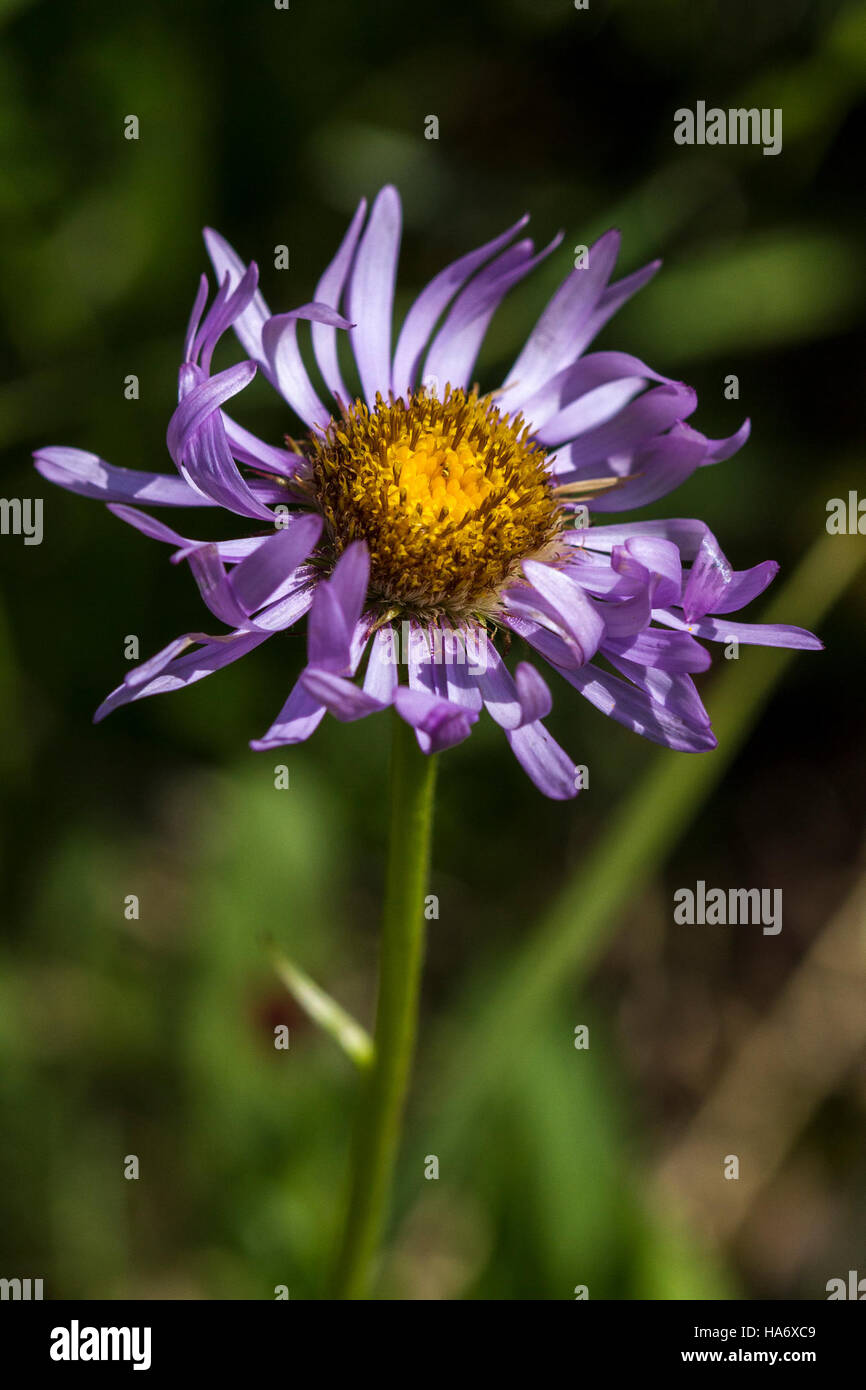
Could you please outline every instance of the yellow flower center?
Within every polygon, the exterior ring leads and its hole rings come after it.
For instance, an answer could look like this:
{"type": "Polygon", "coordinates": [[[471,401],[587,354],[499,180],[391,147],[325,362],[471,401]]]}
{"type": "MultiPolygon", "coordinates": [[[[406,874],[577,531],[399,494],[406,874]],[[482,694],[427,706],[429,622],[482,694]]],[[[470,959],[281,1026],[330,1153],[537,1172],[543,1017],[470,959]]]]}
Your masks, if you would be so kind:
{"type": "Polygon", "coordinates": [[[560,513],[547,470],[545,453],[533,440],[521,416],[504,417],[488,398],[447,388],[442,401],[424,390],[386,404],[378,395],[374,411],[358,400],[323,435],[312,440],[313,478],[318,500],[337,554],[354,540],[365,539],[371,555],[370,592],[380,606],[425,616],[446,615],[459,618],[496,612],[498,591],[519,577],[521,561],[550,551],[559,528],[560,513]]]}

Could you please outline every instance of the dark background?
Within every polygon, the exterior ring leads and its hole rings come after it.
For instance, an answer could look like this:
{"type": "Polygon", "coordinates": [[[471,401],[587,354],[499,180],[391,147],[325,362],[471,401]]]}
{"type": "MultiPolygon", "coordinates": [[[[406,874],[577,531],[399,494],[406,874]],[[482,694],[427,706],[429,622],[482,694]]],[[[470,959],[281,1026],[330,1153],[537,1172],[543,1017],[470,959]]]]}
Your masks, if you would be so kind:
{"type": "MultiPolygon", "coordinates": [[[[778,559],[780,591],[808,551],[809,569],[783,603],[785,621],[817,625],[828,651],[774,664],[752,649],[700,682],[710,713],[741,727],[731,766],[654,750],[557,685],[551,730],[590,771],[590,790],[566,806],[539,797],[489,723],[442,760],[434,878],[441,916],[432,924],[420,1056],[380,1291],[402,1298],[570,1298],[581,1283],[593,1298],[824,1297],[827,1279],[866,1268],[864,1071],[862,574],[833,602],[866,541],[823,537],[827,500],[862,485],[862,220],[866,7],[840,0],[594,0],[580,13],[566,0],[291,3],[0,3],[0,429],[6,497],[45,497],[44,544],[1,538],[0,662],[4,931],[0,961],[0,1276],[44,1277],[46,1297],[254,1298],[319,1296],[337,1219],[355,1079],[348,1061],[302,1015],[270,972],[266,933],[366,1022],[370,1017],[383,846],[387,720],[323,725],[311,743],[276,759],[246,749],[278,711],[302,660],[303,631],[279,639],[188,693],[142,702],[94,729],[91,712],[124,673],[123,638],[136,633],[145,656],[203,620],[191,578],[97,504],[47,487],[30,469],[36,445],[76,444],[123,466],[171,469],[164,443],[182,337],[204,256],[199,228],[211,223],[262,267],[264,292],[275,312],[308,301],[359,197],[395,181],[406,211],[398,312],[434,271],[529,211],[538,245],[564,226],[565,244],[497,314],[478,368],[484,386],[497,384],[573,254],[611,224],[623,229],[622,273],[662,254],[663,273],[605,329],[603,340],[700,389],[699,429],[726,435],[749,413],[754,436],[737,457],[696,477],[652,513],[706,518],[736,566],[778,559]],[[675,926],[671,893],[701,877],[710,885],[783,888],[784,929],[675,926]],[[784,151],[675,145],[673,112],[696,104],[783,108],[784,151]],[[632,872],[636,827],[658,825],[646,872],[632,872]],[[274,791],[273,763],[290,764],[290,790],[274,791]],[[277,1022],[291,1026],[290,1051],[272,1047],[277,1022]],[[590,1024],[589,1052],[571,1046],[577,1023],[590,1024]],[[140,895],[141,920],[125,921],[123,898],[140,895]],[[723,1179],[725,1155],[741,1157],[739,1182],[723,1179]],[[439,1183],[423,1180],[426,1155],[440,1156],[439,1183]],[[292,268],[273,269],[273,246],[285,243],[292,268]],[[439,142],[422,138],[427,114],[439,116],[439,142]],[[139,116],[140,140],[122,138],[127,114],[139,116]],[[123,399],[128,373],[141,380],[140,400],[123,399]],[[740,401],[723,397],[727,374],[739,376],[740,401]],[[137,1183],[122,1177],[128,1154],[141,1160],[137,1183]],[[591,953],[579,944],[588,921],[598,927],[591,953]]],[[[236,413],[274,441],[298,424],[260,381],[236,413]]]]}

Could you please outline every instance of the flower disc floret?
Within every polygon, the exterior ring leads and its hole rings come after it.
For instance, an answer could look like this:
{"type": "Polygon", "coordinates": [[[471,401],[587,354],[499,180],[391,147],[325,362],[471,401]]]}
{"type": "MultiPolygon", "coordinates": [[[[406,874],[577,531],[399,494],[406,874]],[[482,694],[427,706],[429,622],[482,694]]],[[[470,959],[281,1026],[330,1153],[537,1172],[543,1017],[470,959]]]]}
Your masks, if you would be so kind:
{"type": "Polygon", "coordinates": [[[495,610],[497,594],[518,576],[522,560],[543,556],[555,540],[562,516],[552,488],[545,451],[535,443],[522,416],[504,416],[488,397],[447,388],[442,399],[424,389],[386,403],[379,394],[373,410],[358,400],[313,441],[313,474],[317,500],[338,555],[355,540],[364,539],[370,552],[370,593],[381,605],[419,614],[442,614],[457,618],[495,610]]]}

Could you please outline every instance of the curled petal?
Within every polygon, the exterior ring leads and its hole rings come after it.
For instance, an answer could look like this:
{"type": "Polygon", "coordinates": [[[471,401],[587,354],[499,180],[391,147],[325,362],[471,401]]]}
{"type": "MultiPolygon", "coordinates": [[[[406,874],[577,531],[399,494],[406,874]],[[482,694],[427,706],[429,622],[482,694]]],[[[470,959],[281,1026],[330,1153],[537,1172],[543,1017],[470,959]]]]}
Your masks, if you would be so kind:
{"type": "MultiPolygon", "coordinates": [[[[547,379],[521,406],[522,413],[536,431],[552,417],[577,400],[583,402],[583,411],[576,419],[575,435],[602,423],[613,415],[650,382],[675,384],[634,357],[621,352],[603,351],[580,358],[547,379]]],[[[502,393],[508,406],[507,386],[502,393]]]]}
{"type": "Polygon", "coordinates": [[[708,449],[706,458],[704,462],[708,464],[724,461],[731,457],[743,446],[750,436],[751,428],[750,420],[747,418],[736,432],[726,438],[718,440],[707,440],[708,449]]]}
{"type": "Polygon", "coordinates": [[[647,284],[655,275],[662,265],[661,260],[656,260],[619,281],[607,286],[582,328],[574,345],[575,354],[581,352],[592,341],[602,328],[624,303],[647,284]]]}
{"type": "Polygon", "coordinates": [[[771,561],[765,561],[746,571],[734,571],[722,553],[714,537],[709,533],[690,571],[682,601],[684,615],[689,622],[711,613],[725,613],[739,610],[765,590],[778,572],[778,563],[771,561]]]}
{"type": "MultiPolygon", "coordinates": [[[[270,368],[264,353],[262,342],[262,330],[266,321],[271,317],[270,311],[261,293],[256,291],[247,306],[234,321],[233,328],[245,352],[270,375],[270,368]]],[[[215,271],[218,283],[222,284],[228,278],[228,288],[233,288],[241,282],[248,268],[222,235],[207,227],[203,234],[206,247],[215,271]]]]}
{"type": "Polygon", "coordinates": [[[487,709],[493,719],[503,728],[513,730],[538,721],[549,713],[552,703],[548,687],[536,670],[528,663],[519,663],[513,678],[500,655],[488,638],[487,666],[484,673],[477,678],[477,684],[487,709]]]}
{"type": "Polygon", "coordinates": [[[255,373],[255,363],[243,363],[211,378],[206,378],[198,367],[190,365],[182,367],[180,372],[181,400],[172,417],[167,434],[169,452],[187,482],[204,496],[235,513],[273,522],[273,515],[244,479],[231,455],[220,413],[221,404],[242,389],[255,373]]]}
{"type": "Polygon", "coordinates": [[[574,439],[568,427],[568,415],[571,407],[550,419],[538,434],[539,442],[555,447],[571,437],[574,441],[557,453],[557,483],[567,483],[573,478],[579,480],[582,470],[593,468],[615,456],[629,454],[694,411],[697,403],[696,393],[689,387],[679,384],[654,387],[626,406],[611,420],[590,430],[574,439]]]}
{"type": "Polygon", "coordinates": [[[226,436],[232,455],[237,461],[284,478],[292,478],[308,470],[308,462],[303,456],[268,444],[237,423],[223,411],[221,416],[226,436]]]}
{"type": "Polygon", "coordinates": [[[300,678],[304,687],[313,698],[321,702],[329,712],[341,722],[351,722],[386,709],[388,703],[377,699],[346,678],[324,669],[308,666],[300,678]]]}
{"type": "Polygon", "coordinates": [[[255,296],[258,284],[258,267],[252,262],[234,289],[230,291],[230,276],[227,274],[211,308],[197,333],[192,346],[190,360],[197,361],[205,373],[209,373],[213,351],[224,333],[246,310],[255,296]]]}
{"type": "Polygon", "coordinates": [[[420,689],[414,689],[407,686],[398,686],[394,699],[394,705],[401,717],[415,729],[419,745],[425,753],[435,753],[453,746],[467,738],[478,717],[477,712],[420,689]]]}
{"type": "Polygon", "coordinates": [[[594,604],[581,587],[568,574],[549,565],[527,560],[523,567],[529,583],[529,589],[507,590],[506,599],[510,608],[529,613],[533,606],[537,612],[550,616],[580,653],[581,662],[589,660],[596,650],[604,635],[604,621],[594,604]]]}
{"type": "Polygon", "coordinates": [[[627,472],[615,474],[622,479],[621,487],[592,498],[590,503],[592,511],[604,513],[638,509],[666,495],[681,485],[695,470],[706,462],[707,442],[703,435],[684,423],[677,423],[665,434],[642,446],[631,455],[627,465],[627,472]]]}
{"type": "Polygon", "coordinates": [[[273,316],[262,328],[262,342],[277,388],[295,412],[309,428],[325,429],[330,419],[331,413],[320,400],[310,381],[297,340],[297,322],[302,319],[348,329],[349,323],[330,306],[312,303],[285,314],[273,316]]]}

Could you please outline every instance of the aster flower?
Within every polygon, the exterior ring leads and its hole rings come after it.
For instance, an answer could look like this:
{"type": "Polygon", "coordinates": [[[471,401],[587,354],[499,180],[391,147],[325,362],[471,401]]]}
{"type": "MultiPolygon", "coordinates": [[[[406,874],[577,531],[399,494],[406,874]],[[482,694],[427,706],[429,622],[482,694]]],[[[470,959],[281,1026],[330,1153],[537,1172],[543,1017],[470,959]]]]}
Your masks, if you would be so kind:
{"type": "Polygon", "coordinates": [[[429,754],[464,741],[483,709],[500,725],[515,755],[541,792],[561,800],[578,790],[574,763],[543,726],[552,696],[536,665],[504,659],[514,635],[598,709],[651,740],[688,753],[712,749],[716,742],[692,677],[711,664],[704,640],[818,649],[818,640],[800,628],[728,620],[768,586],[779,567],[769,560],[737,572],[700,520],[607,522],[608,513],[632,512],[670,492],[696,470],[728,459],[748,438],[748,421],[731,438],[712,441],[686,422],[697,406],[695,391],[622,352],[587,350],[602,326],[657,272],[658,262],[611,284],[620,235],[610,230],[591,247],[585,267],[572,270],[548,304],[502,384],[482,395],[472,375],[490,319],[509,290],[557,248],[559,237],[538,254],[522,234],[527,218],[440,272],[413,301],[392,349],[392,316],[401,222],[399,195],[386,186],[369,212],[362,201],[310,304],[274,316],[259,293],[257,273],[213,230],[204,235],[219,287],[211,304],[204,275],[190,318],[179,375],[179,401],[166,435],[176,474],[126,471],[78,449],[49,447],[35,453],[36,467],[51,482],[103,501],[124,522],[174,548],[173,561],[188,563],[207,608],[229,631],[186,633],[134,669],[98,709],[96,719],[131,701],[192,685],[307,617],[307,663],[273,723],[251,746],[265,750],[307,740],[327,712],[347,722],[393,707],[429,754]],[[261,370],[304,427],[281,448],[256,438],[224,409],[261,370]],[[231,540],[191,540],[140,507],[226,510],[255,524],[251,535],[231,540]],[[214,348],[232,327],[247,359],[215,374],[210,371],[214,348]],[[297,337],[300,322],[309,322],[315,360],[329,396],[323,401],[311,381],[297,337]],[[350,342],[361,390],[347,386],[337,352],[341,333],[350,342]]]}

